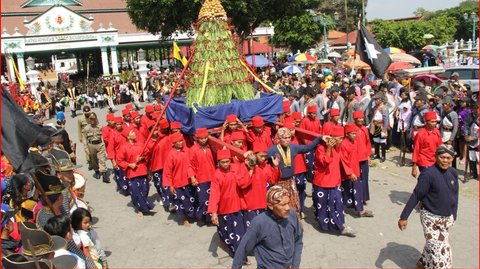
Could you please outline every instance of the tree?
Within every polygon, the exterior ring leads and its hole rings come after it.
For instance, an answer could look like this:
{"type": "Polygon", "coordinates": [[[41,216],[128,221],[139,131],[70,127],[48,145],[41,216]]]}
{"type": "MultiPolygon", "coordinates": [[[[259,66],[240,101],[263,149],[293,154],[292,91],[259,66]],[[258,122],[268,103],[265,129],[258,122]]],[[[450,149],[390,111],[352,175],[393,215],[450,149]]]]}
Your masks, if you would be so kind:
{"type": "Polygon", "coordinates": [[[310,47],[318,41],[322,35],[320,25],[314,21],[312,15],[308,13],[305,13],[300,16],[295,16],[287,18],[282,19],[274,22],[275,28],[275,34],[272,40],[273,44],[289,47],[293,51],[298,50],[303,51],[310,47]]]}
{"type": "MultiPolygon", "coordinates": [[[[132,21],[138,28],[154,34],[162,33],[162,38],[167,39],[176,31],[187,31],[193,33],[194,29],[193,25],[196,23],[198,14],[201,6],[204,1],[200,0],[126,0],[128,13],[132,21]]],[[[250,25],[254,28],[258,26],[263,22],[276,20],[285,17],[295,16],[304,12],[304,9],[311,0],[297,0],[293,1],[275,0],[223,0],[222,3],[227,13],[228,17],[232,19],[231,23],[235,28],[236,32],[242,37],[248,36],[250,29],[250,25]]]]}
{"type": "Polygon", "coordinates": [[[362,1],[365,6],[365,10],[369,1],[367,0],[325,0],[319,2],[317,8],[319,12],[329,15],[333,17],[334,13],[337,12],[339,16],[339,21],[338,21],[336,29],[340,31],[346,32],[350,32],[358,28],[357,24],[362,15],[362,1]],[[345,3],[347,7],[345,10],[345,3]],[[347,10],[347,13],[344,11],[347,10]]]}

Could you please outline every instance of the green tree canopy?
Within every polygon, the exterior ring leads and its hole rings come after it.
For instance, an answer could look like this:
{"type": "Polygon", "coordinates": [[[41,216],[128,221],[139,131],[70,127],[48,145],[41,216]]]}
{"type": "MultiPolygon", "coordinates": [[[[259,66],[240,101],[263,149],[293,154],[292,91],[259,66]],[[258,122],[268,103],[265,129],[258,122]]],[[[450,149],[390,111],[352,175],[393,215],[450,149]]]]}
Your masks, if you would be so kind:
{"type": "MultiPolygon", "coordinates": [[[[193,32],[193,26],[196,22],[199,11],[203,2],[202,0],[126,0],[128,13],[132,21],[138,28],[149,32],[153,34],[161,33],[163,38],[167,38],[176,31],[186,31],[193,32]]],[[[235,27],[238,34],[244,37],[249,34],[250,24],[255,28],[265,21],[273,21],[285,17],[294,16],[303,13],[310,0],[297,0],[293,1],[275,0],[222,0],[221,2],[227,13],[228,17],[232,19],[231,23],[235,27]]]]}

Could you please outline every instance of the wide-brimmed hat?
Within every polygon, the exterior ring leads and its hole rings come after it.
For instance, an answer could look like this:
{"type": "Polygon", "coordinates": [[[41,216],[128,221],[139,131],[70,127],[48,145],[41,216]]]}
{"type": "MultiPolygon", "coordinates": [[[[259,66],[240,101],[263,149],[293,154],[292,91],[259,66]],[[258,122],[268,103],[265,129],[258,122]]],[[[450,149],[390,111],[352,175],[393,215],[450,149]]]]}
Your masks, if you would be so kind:
{"type": "Polygon", "coordinates": [[[7,224],[8,220],[15,216],[15,215],[17,212],[16,210],[12,209],[10,209],[7,205],[4,210],[3,204],[2,203],[2,208],[1,212],[2,216],[1,224],[2,228],[7,224]]]}
{"type": "Polygon", "coordinates": [[[77,260],[74,256],[70,255],[62,255],[54,258],[53,261],[54,268],[59,269],[73,269],[77,268],[77,260]]]}
{"type": "Polygon", "coordinates": [[[33,252],[37,256],[48,254],[60,249],[66,249],[67,245],[67,241],[63,238],[58,236],[51,236],[46,232],[38,228],[34,223],[28,222],[21,222],[18,226],[21,236],[22,250],[25,255],[29,256],[33,256],[33,252]]]}
{"type": "Polygon", "coordinates": [[[454,102],[452,97],[451,96],[447,96],[443,98],[441,102],[442,104],[446,104],[451,106],[455,106],[455,102],[454,102]]]}
{"type": "Polygon", "coordinates": [[[43,155],[36,151],[30,151],[29,154],[29,158],[32,162],[33,165],[38,168],[50,165],[50,164],[47,158],[46,159],[43,155]]]}
{"type": "Polygon", "coordinates": [[[49,174],[44,173],[41,171],[37,171],[35,174],[38,180],[46,195],[51,195],[60,194],[66,187],[60,180],[57,176],[53,176],[49,174]]]}
{"type": "Polygon", "coordinates": [[[80,165],[74,165],[71,160],[69,154],[65,151],[57,148],[53,148],[51,151],[52,159],[56,170],[61,172],[66,171],[71,171],[75,169],[77,169],[81,167],[80,165]]]}
{"type": "MultiPolygon", "coordinates": [[[[2,258],[2,268],[9,269],[34,269],[32,268],[40,269],[49,269],[54,268],[53,265],[52,261],[45,259],[41,259],[37,261],[39,268],[37,268],[36,264],[34,260],[30,260],[25,256],[21,254],[15,253],[8,256],[2,258]]],[[[62,267],[57,267],[60,268],[64,268],[62,267]]]]}

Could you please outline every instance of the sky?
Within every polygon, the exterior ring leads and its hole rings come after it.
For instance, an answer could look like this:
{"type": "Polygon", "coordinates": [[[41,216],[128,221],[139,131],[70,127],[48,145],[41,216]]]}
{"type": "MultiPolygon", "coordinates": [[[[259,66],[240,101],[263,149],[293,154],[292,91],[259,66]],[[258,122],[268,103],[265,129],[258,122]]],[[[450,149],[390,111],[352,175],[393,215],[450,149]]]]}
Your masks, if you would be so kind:
{"type": "Polygon", "coordinates": [[[385,19],[391,19],[409,17],[414,16],[413,13],[417,8],[421,7],[429,11],[434,11],[454,7],[459,5],[463,0],[368,0],[368,4],[366,8],[366,16],[368,20],[372,20],[376,18],[385,19]]]}

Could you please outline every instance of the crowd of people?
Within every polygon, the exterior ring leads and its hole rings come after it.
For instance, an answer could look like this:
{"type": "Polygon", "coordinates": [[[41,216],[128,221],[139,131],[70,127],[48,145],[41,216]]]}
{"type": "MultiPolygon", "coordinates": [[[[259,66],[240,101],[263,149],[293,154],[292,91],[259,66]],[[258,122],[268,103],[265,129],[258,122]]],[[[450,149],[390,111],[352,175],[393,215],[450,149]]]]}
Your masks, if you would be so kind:
{"type": "MultiPolygon", "coordinates": [[[[458,82],[458,74],[453,74],[449,85],[432,89],[420,83],[411,85],[392,74],[387,80],[378,82],[359,72],[352,76],[345,71],[326,68],[308,69],[303,77],[275,71],[277,67],[265,69],[261,76],[271,88],[284,93],[283,110],[276,123],[268,123],[259,115],[244,123],[234,114],[227,115],[220,129],[197,128],[195,134],[183,134],[180,122],[170,121],[162,114],[163,96],[170,93],[176,77],[174,72],[157,72],[153,68],[146,87],[141,87],[140,81],[134,78],[126,83],[114,80],[101,80],[82,86],[69,81],[60,95],[55,86],[41,91],[41,107],[45,95],[69,108],[74,118],[79,108],[84,112],[78,116],[78,136],[87,157],[88,169],[94,171],[93,176],[108,184],[111,180],[106,161],[111,163],[118,193],[131,197],[133,207],[139,216],[154,215],[154,204],[148,199],[151,181],[159,196],[164,210],[176,215],[180,223],[188,227],[195,221],[200,225],[217,225],[220,239],[234,260],[235,269],[251,262],[246,257],[256,245],[255,236],[266,232],[265,227],[277,225],[288,232],[286,241],[276,244],[283,233],[271,236],[270,246],[254,251],[260,268],[299,268],[303,231],[301,222],[304,217],[307,184],[312,184],[312,198],[315,218],[321,231],[355,237],[356,231],[345,223],[344,210],[361,217],[374,217],[374,212],[365,208],[370,199],[368,180],[370,163],[374,159],[385,162],[387,149],[394,143],[400,144],[402,157],[399,165],[406,165],[405,152],[412,151],[412,176],[426,177],[439,167],[438,159],[446,154],[452,157],[451,164],[456,167],[456,158],[468,163],[472,177],[478,179],[478,103],[471,99],[471,88],[458,82]],[[108,108],[110,112],[103,121],[90,109],[95,106],[108,108]],[[226,147],[218,148],[208,143],[214,137],[222,141],[226,147]],[[276,248],[283,248],[270,258],[261,254],[276,248]],[[117,115],[116,105],[127,104],[117,115]],[[291,250],[285,253],[283,244],[288,244],[291,250]],[[315,138],[307,136],[305,131],[316,134],[315,138]],[[282,222],[290,223],[288,230],[282,222]]],[[[92,217],[84,197],[85,176],[77,171],[75,147],[65,128],[65,109],[59,109],[58,103],[48,103],[47,108],[56,113],[57,125],[51,126],[43,125],[44,110],[31,108],[28,93],[15,93],[14,87],[4,86],[4,90],[10,90],[21,107],[49,132],[54,142],[47,145],[33,145],[29,153],[35,162],[36,172],[32,174],[16,174],[8,166],[8,159],[2,155],[2,223],[2,243],[4,254],[17,253],[20,247],[27,260],[30,253],[48,261],[64,255],[74,257],[78,268],[107,268],[108,264],[98,236],[90,224],[92,217]],[[48,250],[34,248],[42,240],[47,240],[48,250]],[[58,240],[65,242],[62,249],[57,249],[52,242],[58,240]],[[29,233],[38,234],[39,240],[29,237],[29,233]]],[[[428,186],[417,186],[414,197],[402,215],[399,227],[404,230],[408,216],[415,205],[428,195],[428,186]]],[[[449,217],[453,210],[442,211],[424,202],[425,218],[433,214],[449,217]]],[[[432,260],[422,256],[422,266],[431,265],[432,260]]],[[[432,256],[434,243],[422,254],[432,256]]],[[[254,82],[253,89],[259,92],[264,90],[254,82]]]]}

